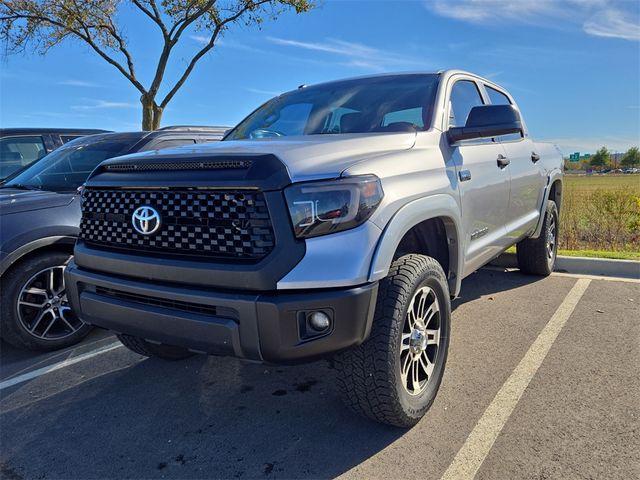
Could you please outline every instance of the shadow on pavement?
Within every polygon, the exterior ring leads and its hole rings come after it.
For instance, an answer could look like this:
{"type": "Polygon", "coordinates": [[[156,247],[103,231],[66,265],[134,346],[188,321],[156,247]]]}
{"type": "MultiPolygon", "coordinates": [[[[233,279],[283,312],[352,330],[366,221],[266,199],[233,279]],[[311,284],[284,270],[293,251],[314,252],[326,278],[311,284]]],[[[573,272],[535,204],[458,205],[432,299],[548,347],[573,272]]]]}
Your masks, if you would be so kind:
{"type": "MultiPolygon", "coordinates": [[[[358,465],[405,435],[406,431],[377,424],[354,415],[343,406],[333,387],[333,372],[325,362],[289,367],[272,367],[243,363],[235,359],[198,356],[182,362],[169,363],[153,359],[142,360],[127,367],[135,354],[119,349],[104,356],[93,369],[98,373],[61,391],[51,387],[53,394],[4,412],[2,424],[3,461],[20,472],[19,477],[110,478],[204,478],[319,478],[334,477],[358,465]],[[112,362],[113,371],[105,373],[105,362],[112,362]]],[[[515,272],[485,271],[470,276],[463,284],[463,297],[454,302],[454,309],[463,303],[488,295],[525,286],[538,280],[515,272]]],[[[25,395],[28,385],[8,396],[25,395]]],[[[2,399],[14,404],[19,397],[2,399]]],[[[64,375],[74,375],[75,368],[70,368],[64,375]]]]}

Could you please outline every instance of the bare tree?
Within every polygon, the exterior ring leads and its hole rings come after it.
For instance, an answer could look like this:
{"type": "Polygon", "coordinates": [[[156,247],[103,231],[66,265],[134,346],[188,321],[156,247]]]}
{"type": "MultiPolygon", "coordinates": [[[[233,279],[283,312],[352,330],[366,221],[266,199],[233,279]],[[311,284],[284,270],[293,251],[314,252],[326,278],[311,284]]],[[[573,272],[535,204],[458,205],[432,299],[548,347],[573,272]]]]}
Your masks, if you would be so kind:
{"type": "Polygon", "coordinates": [[[298,13],[306,12],[313,7],[311,0],[0,0],[0,39],[4,41],[8,53],[23,51],[27,48],[44,55],[53,47],[69,39],[81,40],[103,59],[117,69],[141,94],[142,114],[142,128],[147,131],[159,128],[164,109],[188,78],[198,61],[215,47],[217,39],[230,25],[240,22],[246,25],[259,25],[267,19],[276,19],[284,10],[293,9],[298,13]],[[131,4],[144,17],[156,25],[162,47],[153,78],[148,86],[143,85],[136,73],[135,63],[123,28],[116,20],[118,10],[125,4],[131,4]],[[180,75],[173,83],[165,82],[165,72],[173,50],[188,29],[205,33],[207,42],[193,55],[180,75]],[[161,87],[165,95],[159,97],[161,87]]]}

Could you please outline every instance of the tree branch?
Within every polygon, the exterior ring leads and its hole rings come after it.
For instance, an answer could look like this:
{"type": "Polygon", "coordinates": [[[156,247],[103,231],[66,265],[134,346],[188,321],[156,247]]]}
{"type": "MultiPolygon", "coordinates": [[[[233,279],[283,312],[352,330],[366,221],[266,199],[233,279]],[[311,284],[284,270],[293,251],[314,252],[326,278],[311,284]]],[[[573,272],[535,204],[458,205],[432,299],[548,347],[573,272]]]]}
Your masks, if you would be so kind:
{"type": "Polygon", "coordinates": [[[208,43],[200,50],[193,57],[182,75],[167,94],[160,104],[161,109],[165,107],[185,82],[188,77],[199,60],[214,47],[218,36],[227,25],[236,21],[249,10],[252,10],[264,4],[270,3],[269,0],[262,0],[254,2],[249,2],[242,8],[234,14],[216,24],[214,30],[208,43]]]}
{"type": "Polygon", "coordinates": [[[132,0],[132,3],[136,6],[155,23],[156,23],[161,30],[163,35],[165,39],[169,37],[169,34],[165,24],[164,23],[161,16],[156,4],[155,0],[150,0],[150,4],[153,11],[151,11],[142,4],[140,0],[132,0]]]}

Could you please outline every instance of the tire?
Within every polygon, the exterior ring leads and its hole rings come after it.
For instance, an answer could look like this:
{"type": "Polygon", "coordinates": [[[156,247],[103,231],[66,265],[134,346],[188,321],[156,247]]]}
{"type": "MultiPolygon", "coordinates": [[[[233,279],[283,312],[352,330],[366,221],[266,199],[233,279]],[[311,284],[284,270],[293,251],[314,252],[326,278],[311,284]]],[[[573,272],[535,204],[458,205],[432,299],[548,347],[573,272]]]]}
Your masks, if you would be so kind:
{"type": "Polygon", "coordinates": [[[48,351],[60,349],[76,344],[88,334],[92,327],[83,323],[71,309],[67,301],[63,275],[64,268],[72,256],[67,253],[59,251],[47,251],[32,255],[18,262],[7,271],[0,280],[0,337],[9,344],[19,348],[40,351],[48,351]]]}
{"type": "Polygon", "coordinates": [[[376,307],[370,337],[361,345],[337,355],[335,359],[338,386],[346,405],[356,412],[378,422],[404,428],[412,427],[422,418],[434,401],[444,373],[449,343],[451,309],[448,285],[443,269],[434,258],[412,254],[401,257],[393,263],[387,277],[380,282],[376,307]],[[423,304],[422,312],[428,319],[425,325],[412,321],[409,312],[418,312],[423,304]],[[434,304],[440,308],[430,316],[426,307],[434,304]],[[425,364],[431,370],[428,376],[422,355],[430,361],[425,364]],[[412,380],[417,371],[417,384],[412,380]],[[424,336],[419,335],[415,330],[419,330],[424,336]],[[419,303],[424,296],[424,304],[419,303]]]}
{"type": "Polygon", "coordinates": [[[543,227],[539,237],[535,239],[529,238],[523,240],[517,244],[517,252],[518,266],[523,273],[535,275],[546,276],[550,275],[553,271],[557,254],[559,218],[557,207],[554,201],[549,200],[547,203],[543,227]]]}
{"type": "Polygon", "coordinates": [[[195,354],[181,347],[163,344],[154,344],[138,337],[122,334],[118,334],[117,336],[121,343],[130,350],[138,354],[149,357],[154,357],[170,361],[178,361],[192,356],[195,354]]]}

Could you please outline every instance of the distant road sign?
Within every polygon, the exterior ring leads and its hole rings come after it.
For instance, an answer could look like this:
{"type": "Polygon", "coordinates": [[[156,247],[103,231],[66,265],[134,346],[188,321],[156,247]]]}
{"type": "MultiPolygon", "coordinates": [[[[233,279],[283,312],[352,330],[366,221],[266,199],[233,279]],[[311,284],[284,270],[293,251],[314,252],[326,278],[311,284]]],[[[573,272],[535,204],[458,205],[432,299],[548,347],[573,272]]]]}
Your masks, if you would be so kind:
{"type": "Polygon", "coordinates": [[[579,161],[580,155],[580,153],[578,152],[576,152],[569,155],[569,160],[572,161],[579,161]]]}

